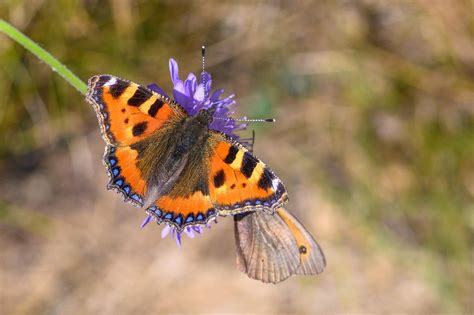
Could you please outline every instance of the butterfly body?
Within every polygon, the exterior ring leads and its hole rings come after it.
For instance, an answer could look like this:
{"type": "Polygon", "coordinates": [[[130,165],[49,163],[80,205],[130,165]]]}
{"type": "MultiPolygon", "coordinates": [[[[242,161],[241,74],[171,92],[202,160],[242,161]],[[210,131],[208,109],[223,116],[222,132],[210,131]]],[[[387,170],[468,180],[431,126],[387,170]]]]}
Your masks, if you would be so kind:
{"type": "Polygon", "coordinates": [[[138,152],[137,165],[147,182],[146,196],[152,202],[164,195],[170,195],[171,197],[186,196],[198,191],[206,195],[210,193],[205,180],[209,166],[205,163],[193,163],[193,161],[203,161],[209,150],[209,124],[212,120],[212,116],[208,110],[202,110],[198,115],[185,117],[178,121],[170,122],[154,133],[149,137],[130,146],[138,152]],[[180,177],[188,179],[180,181],[179,185],[175,185],[180,177]]]}
{"type": "Polygon", "coordinates": [[[160,222],[166,222],[180,232],[187,226],[205,225],[219,215],[230,215],[251,211],[265,211],[271,214],[288,200],[286,189],[280,179],[262,162],[248,151],[245,147],[229,136],[209,127],[213,120],[214,108],[203,109],[191,117],[180,105],[157,93],[135,83],[109,75],[98,75],[89,79],[89,88],[86,98],[93,106],[96,112],[103,137],[107,145],[104,157],[110,180],[107,188],[116,190],[123,194],[124,198],[137,206],[144,207],[146,212],[160,222]]]}

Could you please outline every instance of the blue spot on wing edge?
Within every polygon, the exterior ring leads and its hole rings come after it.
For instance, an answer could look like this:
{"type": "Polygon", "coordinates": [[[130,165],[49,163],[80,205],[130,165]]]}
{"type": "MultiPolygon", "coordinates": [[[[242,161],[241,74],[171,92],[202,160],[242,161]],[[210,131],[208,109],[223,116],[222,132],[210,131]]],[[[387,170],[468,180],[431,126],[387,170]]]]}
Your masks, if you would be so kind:
{"type": "Polygon", "coordinates": [[[123,196],[124,202],[128,202],[132,203],[135,207],[143,207],[143,196],[134,191],[131,187],[121,175],[120,177],[120,167],[118,159],[115,155],[116,147],[112,145],[105,145],[105,151],[103,157],[103,163],[106,167],[108,178],[109,176],[109,181],[107,185],[107,189],[116,191],[123,196]]]}

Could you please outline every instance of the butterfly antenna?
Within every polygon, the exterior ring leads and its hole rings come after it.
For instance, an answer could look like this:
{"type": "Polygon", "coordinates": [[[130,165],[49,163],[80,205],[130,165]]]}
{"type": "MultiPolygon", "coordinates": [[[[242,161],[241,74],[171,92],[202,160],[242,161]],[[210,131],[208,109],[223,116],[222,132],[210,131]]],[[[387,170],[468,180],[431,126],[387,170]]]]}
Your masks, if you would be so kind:
{"type": "MultiPolygon", "coordinates": [[[[205,56],[206,48],[204,45],[202,47],[201,45],[202,63],[201,82],[202,81],[204,86],[206,86],[207,81],[206,83],[205,68],[205,56]]],[[[205,88],[205,96],[207,99],[207,92],[205,88]]]]}
{"type": "Polygon", "coordinates": [[[273,118],[261,119],[250,119],[243,117],[245,118],[234,118],[230,117],[228,118],[214,117],[215,120],[232,120],[238,122],[274,122],[277,120],[273,118]]]}
{"type": "MultiPolygon", "coordinates": [[[[275,122],[275,118],[261,119],[257,119],[237,118],[226,118],[214,117],[214,119],[221,120],[227,120],[231,119],[235,121],[242,122],[275,122]]],[[[201,80],[204,86],[207,84],[206,79],[205,72],[206,74],[205,67],[205,58],[206,48],[204,45],[201,46],[202,64],[201,80]]],[[[206,99],[208,97],[206,88],[205,90],[205,95],[206,99]]]]}

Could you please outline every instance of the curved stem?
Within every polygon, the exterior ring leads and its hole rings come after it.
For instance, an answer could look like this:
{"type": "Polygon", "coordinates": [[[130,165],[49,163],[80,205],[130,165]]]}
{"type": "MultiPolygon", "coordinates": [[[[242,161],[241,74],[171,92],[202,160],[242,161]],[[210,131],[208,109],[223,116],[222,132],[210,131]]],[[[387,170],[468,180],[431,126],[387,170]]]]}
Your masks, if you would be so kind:
{"type": "Polygon", "coordinates": [[[85,95],[87,91],[87,85],[64,65],[58,60],[49,53],[10,24],[0,18],[0,32],[2,32],[21,45],[41,60],[51,67],[53,71],[58,73],[60,75],[81,93],[85,95]]]}

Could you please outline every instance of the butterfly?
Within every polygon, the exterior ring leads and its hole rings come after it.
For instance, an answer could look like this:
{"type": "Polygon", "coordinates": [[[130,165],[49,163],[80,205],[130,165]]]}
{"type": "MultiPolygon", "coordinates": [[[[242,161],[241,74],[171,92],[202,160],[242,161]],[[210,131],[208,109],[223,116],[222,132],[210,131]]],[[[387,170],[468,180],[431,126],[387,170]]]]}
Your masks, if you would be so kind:
{"type": "Polygon", "coordinates": [[[277,283],[282,281],[294,274],[305,275],[312,275],[322,273],[326,265],[326,260],[319,245],[303,225],[282,206],[273,215],[266,212],[258,211],[235,215],[234,217],[236,249],[237,253],[237,267],[251,278],[266,282],[277,283]]]}
{"type": "MultiPolygon", "coordinates": [[[[170,225],[180,234],[185,228],[205,226],[218,216],[234,215],[236,220],[236,231],[243,235],[252,234],[254,243],[247,242],[248,238],[240,238],[237,242],[241,249],[240,266],[247,266],[253,255],[248,253],[247,247],[265,248],[268,236],[275,238],[274,243],[268,243],[274,250],[268,249],[262,252],[278,264],[290,259],[291,273],[297,272],[295,257],[300,257],[300,240],[304,238],[307,250],[315,252],[319,248],[304,227],[281,207],[288,201],[287,190],[282,182],[271,169],[255,156],[243,145],[227,134],[210,128],[216,107],[202,108],[194,115],[189,115],[182,106],[165,96],[138,84],[110,75],[96,75],[89,79],[86,100],[92,104],[97,116],[102,136],[106,144],[103,160],[109,176],[108,189],[114,189],[124,196],[124,201],[145,209],[146,213],[158,222],[170,225]],[[258,231],[267,224],[276,228],[261,235],[258,231]],[[284,250],[291,247],[291,252],[278,256],[273,252],[280,248],[284,250]],[[250,213],[242,218],[236,215],[250,213]],[[287,235],[288,241],[281,234],[287,235]]],[[[267,277],[248,275],[266,282],[267,277]]],[[[282,279],[288,273],[283,273],[278,279],[282,279]]],[[[254,271],[251,265],[246,270],[254,271]]]]}

